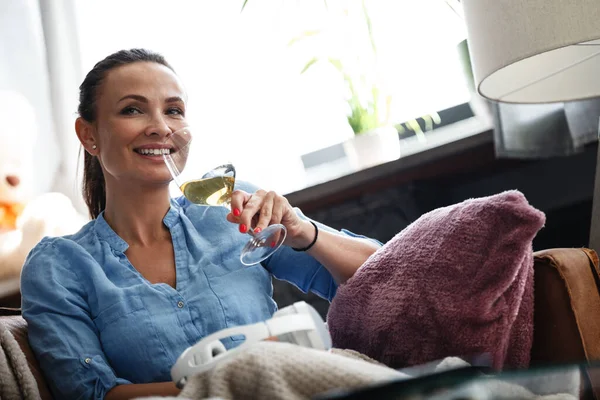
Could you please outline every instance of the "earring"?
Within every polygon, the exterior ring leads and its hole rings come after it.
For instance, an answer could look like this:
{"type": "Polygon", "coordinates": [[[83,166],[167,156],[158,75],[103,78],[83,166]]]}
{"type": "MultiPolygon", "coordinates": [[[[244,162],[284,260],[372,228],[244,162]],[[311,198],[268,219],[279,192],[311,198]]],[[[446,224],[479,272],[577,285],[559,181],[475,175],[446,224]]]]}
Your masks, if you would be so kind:
{"type": "Polygon", "coordinates": [[[94,144],[92,147],[92,149],[95,149],[93,150],[97,149],[97,145],[94,144]]]}

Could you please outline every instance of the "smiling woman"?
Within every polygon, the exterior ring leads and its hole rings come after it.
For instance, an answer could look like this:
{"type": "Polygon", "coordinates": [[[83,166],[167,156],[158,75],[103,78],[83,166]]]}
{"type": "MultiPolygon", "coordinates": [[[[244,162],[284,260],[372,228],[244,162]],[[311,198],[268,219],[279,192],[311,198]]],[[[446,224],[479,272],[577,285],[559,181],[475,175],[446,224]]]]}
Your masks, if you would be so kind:
{"type": "MultiPolygon", "coordinates": [[[[271,281],[273,277],[291,282],[305,292],[310,291],[330,301],[334,297],[338,283],[346,281],[381,243],[346,231],[338,231],[308,219],[279,194],[262,190],[246,182],[237,181],[231,196],[231,213],[223,207],[208,207],[194,204],[182,197],[171,198],[169,187],[172,177],[161,153],[171,151],[174,133],[188,128],[186,94],[180,79],[161,55],[141,48],[114,52],[95,65],[80,86],[80,115],[75,125],[77,136],[86,152],[84,192],[92,220],[74,235],[44,238],[30,253],[21,273],[22,313],[28,324],[29,342],[56,398],[95,398],[120,399],[152,395],[176,394],[178,390],[170,379],[171,365],[189,345],[218,330],[268,320],[276,310],[271,281]],[[273,224],[281,224],[288,230],[282,247],[259,266],[245,267],[238,256],[248,239],[247,232],[258,232],[273,224]]],[[[222,341],[227,349],[241,344],[235,337],[222,341]]],[[[175,151],[187,159],[188,154],[184,151],[175,151]]]]}
{"type": "MultiPolygon", "coordinates": [[[[106,217],[109,221],[120,219],[109,204],[126,204],[128,199],[135,197],[131,195],[131,190],[136,187],[135,180],[141,180],[153,184],[158,180],[169,181],[170,177],[165,170],[159,149],[164,146],[164,137],[169,133],[185,126],[185,92],[178,78],[168,64],[143,60],[144,53],[140,53],[141,62],[134,62],[114,67],[104,80],[102,94],[96,102],[96,114],[91,121],[81,117],[76,124],[77,134],[87,152],[86,157],[93,157],[102,167],[106,186],[106,196],[118,196],[126,192],[125,198],[115,198],[106,203],[106,217]],[[129,187],[127,192],[115,188],[119,186],[129,187]],[[141,152],[141,147],[147,150],[141,152]],[[95,144],[96,148],[90,148],[95,144]]],[[[150,201],[145,193],[146,202],[150,201]]],[[[90,197],[96,196],[90,192],[90,197]]]]}
{"type": "Polygon", "coordinates": [[[137,138],[139,127],[146,124],[153,129],[166,130],[164,121],[150,120],[148,125],[148,118],[154,118],[155,112],[146,112],[144,115],[143,110],[150,111],[150,107],[166,109],[159,114],[167,114],[171,119],[182,120],[185,113],[184,92],[172,68],[162,56],[138,50],[127,53],[117,53],[111,58],[98,63],[80,86],[79,118],[76,122],[76,129],[79,139],[86,150],[84,158],[84,196],[92,218],[96,218],[106,206],[105,174],[101,164],[106,168],[108,181],[127,185],[127,178],[122,176],[124,166],[118,166],[132,159],[126,155],[133,150],[131,141],[137,138]],[[150,104],[146,94],[149,76],[159,78],[165,86],[162,90],[166,93],[151,93],[156,104],[150,104]],[[106,83],[103,94],[98,102],[98,89],[102,83],[106,83]],[[113,73],[105,77],[106,72],[113,69],[113,73]],[[125,151],[125,157],[119,157],[125,151]]]}

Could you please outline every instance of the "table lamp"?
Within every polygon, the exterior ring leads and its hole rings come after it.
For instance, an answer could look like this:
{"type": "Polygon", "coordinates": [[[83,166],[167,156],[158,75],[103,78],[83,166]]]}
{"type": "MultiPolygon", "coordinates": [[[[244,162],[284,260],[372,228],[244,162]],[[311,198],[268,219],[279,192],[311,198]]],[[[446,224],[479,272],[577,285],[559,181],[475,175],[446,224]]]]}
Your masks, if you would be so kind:
{"type": "MultiPolygon", "coordinates": [[[[506,103],[532,104],[566,102],[600,97],[600,0],[462,0],[463,11],[465,20],[475,83],[478,93],[489,100],[506,103]]],[[[596,169],[590,235],[590,248],[600,252],[600,154],[599,150],[596,169]]]]}

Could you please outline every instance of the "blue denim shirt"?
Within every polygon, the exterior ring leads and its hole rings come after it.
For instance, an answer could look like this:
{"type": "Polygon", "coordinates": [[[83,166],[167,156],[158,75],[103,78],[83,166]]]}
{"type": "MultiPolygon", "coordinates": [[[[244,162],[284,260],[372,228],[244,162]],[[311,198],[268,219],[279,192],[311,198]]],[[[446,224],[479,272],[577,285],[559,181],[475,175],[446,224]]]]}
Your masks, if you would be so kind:
{"type": "MultiPolygon", "coordinates": [[[[193,205],[183,198],[174,199],[163,221],[171,233],[176,263],[176,289],[164,283],[151,284],[131,264],[124,253],[129,246],[108,225],[102,214],[74,235],[44,239],[29,253],[21,275],[22,313],[29,326],[29,341],[55,396],[62,399],[102,399],[108,390],[119,384],[171,381],[170,370],[182,352],[208,334],[229,327],[257,322],[270,318],[277,306],[272,298],[271,275],[291,283],[304,292],[311,291],[329,300],[335,295],[336,285],[328,271],[312,257],[284,246],[262,264],[246,267],[239,260],[240,252],[249,237],[238,232],[237,226],[226,221],[226,208],[193,205]]],[[[229,348],[235,346],[241,338],[231,337],[223,343],[229,348]]],[[[357,236],[343,229],[342,234],[357,236]]],[[[320,224],[321,229],[330,229],[320,224]]]]}

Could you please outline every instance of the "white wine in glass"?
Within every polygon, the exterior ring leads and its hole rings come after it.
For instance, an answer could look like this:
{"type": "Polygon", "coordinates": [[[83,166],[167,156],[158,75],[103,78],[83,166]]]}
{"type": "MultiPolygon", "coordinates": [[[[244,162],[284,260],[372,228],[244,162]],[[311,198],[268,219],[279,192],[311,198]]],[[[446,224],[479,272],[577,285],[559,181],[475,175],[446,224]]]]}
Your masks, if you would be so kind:
{"type": "MultiPolygon", "coordinates": [[[[231,198],[235,184],[235,167],[231,164],[225,164],[215,168],[205,174],[198,174],[189,168],[185,168],[190,152],[192,141],[191,129],[187,127],[174,132],[166,137],[165,144],[169,146],[170,152],[163,154],[164,160],[175,182],[185,197],[192,203],[205,206],[219,206],[224,207],[231,211],[231,198]]],[[[280,224],[273,224],[256,234],[251,227],[248,232],[251,237],[242,250],[240,260],[245,265],[254,265],[264,260],[270,256],[281,246],[286,236],[286,228],[280,224]]]]}
{"type": "Polygon", "coordinates": [[[195,204],[213,206],[220,206],[224,205],[230,201],[234,186],[235,178],[228,176],[215,176],[217,177],[212,177],[195,180],[185,182],[181,185],[180,189],[186,198],[195,204]]]}

